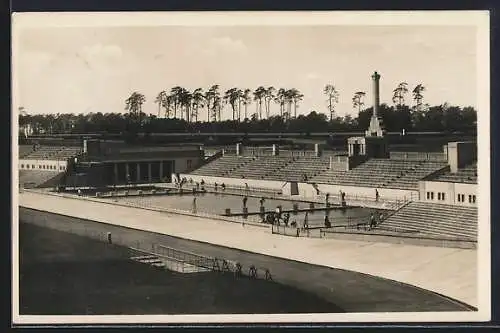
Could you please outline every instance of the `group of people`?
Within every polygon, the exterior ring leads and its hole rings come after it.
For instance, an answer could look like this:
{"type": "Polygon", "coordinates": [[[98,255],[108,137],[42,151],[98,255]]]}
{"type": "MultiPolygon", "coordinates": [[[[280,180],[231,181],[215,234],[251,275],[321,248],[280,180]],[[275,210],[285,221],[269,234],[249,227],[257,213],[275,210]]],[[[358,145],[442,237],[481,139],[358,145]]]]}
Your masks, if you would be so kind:
{"type": "MultiPolygon", "coordinates": [[[[271,212],[263,215],[263,223],[267,223],[275,225],[280,225],[282,222],[285,226],[289,226],[290,215],[288,212],[281,214],[283,213],[276,211],[278,212],[271,212]]],[[[296,226],[296,221],[295,224],[296,226]]]]}
{"type": "Polygon", "coordinates": [[[378,213],[380,214],[374,213],[372,212],[370,215],[369,230],[373,229],[378,226],[376,225],[379,223],[383,220],[384,216],[383,213],[378,213]]]}
{"type": "MultiPolygon", "coordinates": [[[[218,191],[219,184],[216,182],[215,181],[214,186],[215,191],[218,191]]],[[[226,187],[225,183],[221,183],[220,186],[223,191],[225,191],[226,187]]],[[[203,182],[203,179],[202,180],[203,182]]]]}
{"type": "Polygon", "coordinates": [[[174,178],[174,184],[180,189],[182,189],[183,185],[187,183],[188,181],[186,177],[184,177],[180,179],[174,178]]]}

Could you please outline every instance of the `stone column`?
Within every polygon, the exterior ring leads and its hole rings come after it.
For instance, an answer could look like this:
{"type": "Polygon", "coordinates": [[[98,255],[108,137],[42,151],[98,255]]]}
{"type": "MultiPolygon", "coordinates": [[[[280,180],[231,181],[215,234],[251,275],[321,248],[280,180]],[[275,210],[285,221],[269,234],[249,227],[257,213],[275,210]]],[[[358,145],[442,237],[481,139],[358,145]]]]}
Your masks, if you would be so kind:
{"type": "Polygon", "coordinates": [[[315,156],[317,157],[321,156],[321,154],[319,144],[316,143],[314,146],[315,152],[315,156]]]}
{"type": "Polygon", "coordinates": [[[137,163],[137,171],[136,178],[139,183],[141,180],[140,164],[141,163],[137,163]]]}
{"type": "Polygon", "coordinates": [[[272,155],[275,156],[279,155],[279,148],[277,144],[273,144],[272,147],[272,155]]]}
{"type": "Polygon", "coordinates": [[[379,80],[381,76],[375,71],[373,75],[372,74],[373,92],[373,116],[375,119],[378,115],[378,112],[380,100],[379,99],[379,80]]]}
{"type": "Polygon", "coordinates": [[[148,164],[148,179],[149,183],[152,183],[152,166],[150,161],[148,164]]]}
{"type": "Polygon", "coordinates": [[[164,180],[163,179],[163,161],[159,161],[159,167],[160,181],[164,180]]]}
{"type": "Polygon", "coordinates": [[[242,147],[241,143],[237,143],[236,146],[236,155],[238,156],[242,155],[243,151],[242,152],[242,147]]]}
{"type": "Polygon", "coordinates": [[[125,170],[126,176],[131,174],[130,173],[129,163],[125,163],[125,170]]]}

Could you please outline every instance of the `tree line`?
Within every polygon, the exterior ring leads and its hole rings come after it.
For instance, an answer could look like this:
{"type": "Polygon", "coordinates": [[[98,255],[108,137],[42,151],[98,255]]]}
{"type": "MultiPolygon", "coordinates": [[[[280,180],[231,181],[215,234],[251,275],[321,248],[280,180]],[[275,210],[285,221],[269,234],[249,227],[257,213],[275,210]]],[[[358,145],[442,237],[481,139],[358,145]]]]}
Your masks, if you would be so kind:
{"type": "MultiPolygon", "coordinates": [[[[363,131],[368,127],[373,108],[365,108],[364,98],[367,92],[357,90],[352,98],[352,107],[357,113],[357,118],[349,115],[339,117],[336,113],[336,106],[339,101],[339,90],[332,84],[326,84],[323,90],[325,97],[326,113],[313,110],[307,115],[297,115],[297,109],[304,96],[297,88],[279,88],[259,86],[254,90],[234,87],[222,92],[220,85],[212,85],[205,92],[201,87],[192,91],[179,86],[159,92],[154,101],[158,106],[157,113],[148,115],[144,113],[142,107],[146,100],[145,95],[134,91],[125,101],[125,113],[94,113],[84,114],[30,115],[23,107],[19,107],[19,121],[22,128],[29,127],[32,134],[47,133],[79,133],[102,132],[114,133],[135,132],[153,132],[157,133],[172,132],[263,132],[267,131],[286,132],[324,132],[363,131]],[[221,115],[224,107],[230,107],[232,112],[231,120],[223,120],[221,115]],[[279,106],[279,113],[273,115],[272,108],[273,103],[279,106]],[[255,108],[252,112],[248,106],[255,103],[255,108]]],[[[410,105],[407,95],[411,92],[406,82],[401,82],[394,88],[392,99],[393,105],[382,104],[379,108],[379,115],[382,119],[387,131],[396,132],[404,130],[409,131],[476,131],[477,113],[474,108],[453,106],[446,103],[440,105],[432,106],[423,102],[425,87],[420,83],[411,90],[413,105],[410,105]]]]}
{"type": "MultiPolygon", "coordinates": [[[[289,89],[260,86],[253,91],[249,89],[242,89],[234,87],[222,92],[219,85],[213,85],[205,91],[201,88],[190,91],[183,87],[178,86],[159,92],[154,101],[158,105],[157,118],[167,118],[182,119],[188,122],[197,122],[202,120],[201,113],[205,109],[206,122],[222,122],[222,110],[229,105],[232,113],[231,120],[240,122],[245,120],[254,119],[262,120],[271,118],[271,103],[279,104],[280,116],[286,120],[297,116],[298,103],[302,100],[303,96],[296,88],[289,89]],[[248,107],[253,102],[255,102],[256,110],[250,114],[248,107]]],[[[125,109],[138,119],[141,115],[141,107],[145,100],[145,96],[138,92],[133,92],[125,101],[125,109]]]]}
{"type": "MultiPolygon", "coordinates": [[[[222,110],[227,106],[231,107],[232,115],[231,120],[239,122],[249,120],[263,120],[277,115],[286,121],[297,118],[297,109],[304,96],[297,88],[280,88],[259,86],[254,90],[234,87],[222,92],[218,84],[210,86],[205,92],[201,87],[191,91],[183,87],[178,86],[159,92],[154,101],[158,106],[156,118],[167,118],[182,119],[188,122],[197,122],[202,119],[200,113],[205,110],[206,122],[222,122],[222,110]],[[271,111],[271,102],[279,105],[279,114],[273,115],[271,111]],[[255,112],[249,113],[248,106],[254,102],[256,107],[255,112]]],[[[142,113],[142,104],[146,101],[146,97],[138,92],[133,92],[125,101],[125,109],[140,122],[143,120],[142,113]]],[[[339,101],[339,92],[333,84],[327,84],[322,91],[326,97],[326,106],[330,122],[335,119],[335,108],[339,101]]],[[[407,82],[401,82],[393,91],[392,101],[396,107],[400,109],[406,107],[405,98],[409,91],[407,82]]],[[[423,103],[423,92],[425,88],[422,84],[418,84],[412,91],[413,99],[415,103],[412,108],[416,111],[428,109],[429,105],[423,103]]],[[[357,90],[352,98],[353,108],[359,112],[363,109],[366,92],[357,90]]]]}
{"type": "MultiPolygon", "coordinates": [[[[348,115],[331,119],[324,113],[313,111],[306,115],[289,118],[279,115],[272,115],[267,118],[259,119],[255,116],[242,121],[234,120],[228,120],[213,122],[204,121],[190,122],[184,119],[176,118],[159,118],[155,115],[147,115],[140,112],[141,122],[136,121],[140,114],[121,113],[56,114],[40,115],[19,114],[19,123],[21,129],[29,128],[29,134],[37,134],[50,133],[54,134],[69,133],[120,133],[140,131],[154,133],[187,132],[297,132],[305,133],[322,132],[364,131],[368,128],[373,109],[373,107],[360,110],[356,117],[348,115]]],[[[475,132],[477,121],[477,111],[472,107],[463,107],[453,106],[446,103],[441,105],[430,106],[420,111],[405,105],[397,106],[381,104],[378,113],[382,119],[386,130],[390,132],[413,131],[460,131],[475,132]]]]}

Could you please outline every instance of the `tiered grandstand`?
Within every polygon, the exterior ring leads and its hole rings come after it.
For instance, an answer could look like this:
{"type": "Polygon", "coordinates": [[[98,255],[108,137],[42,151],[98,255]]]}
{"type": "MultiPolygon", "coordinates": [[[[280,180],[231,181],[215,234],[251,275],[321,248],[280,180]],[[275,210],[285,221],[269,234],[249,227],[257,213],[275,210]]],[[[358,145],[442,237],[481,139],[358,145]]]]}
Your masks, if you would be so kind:
{"type": "Polygon", "coordinates": [[[223,176],[232,177],[232,172],[247,164],[251,162],[255,159],[254,157],[232,156],[223,156],[211,162],[210,162],[195,170],[190,173],[194,175],[217,176],[223,176]]]}
{"type": "Polygon", "coordinates": [[[39,146],[30,152],[25,154],[22,158],[26,159],[39,160],[45,159],[52,160],[66,160],[73,157],[78,155],[81,151],[80,147],[51,146],[50,146],[39,146]]]}
{"type": "Polygon", "coordinates": [[[50,186],[56,183],[65,172],[50,171],[26,170],[19,170],[19,184],[23,187],[27,188],[31,187],[50,186]]]}
{"type": "Polygon", "coordinates": [[[418,190],[418,181],[433,172],[446,167],[446,163],[434,162],[408,161],[385,159],[371,159],[366,162],[348,171],[342,171],[329,169],[312,178],[311,182],[322,184],[333,184],[358,186],[381,187],[395,188],[413,190],[418,190]]]}
{"type": "Polygon", "coordinates": [[[63,178],[68,166],[68,160],[80,154],[82,150],[78,147],[55,146],[23,145],[19,147],[19,186],[24,188],[35,187],[40,187],[55,186],[63,178]]]}
{"type": "Polygon", "coordinates": [[[456,173],[447,172],[433,179],[434,181],[447,182],[464,183],[473,184],[477,184],[477,162],[476,162],[459,169],[456,173]]]}
{"type": "Polygon", "coordinates": [[[383,185],[388,188],[392,188],[412,190],[418,190],[418,182],[425,177],[447,167],[447,163],[443,162],[424,161],[415,163],[414,166],[409,169],[404,170],[402,175],[393,177],[387,184],[383,185]]]}
{"type": "Polygon", "coordinates": [[[477,228],[478,212],[477,207],[462,207],[454,205],[435,204],[424,202],[411,202],[386,220],[380,225],[380,228],[389,228],[397,230],[413,230],[423,234],[443,237],[457,238],[467,240],[477,241],[477,228]]]}
{"type": "Polygon", "coordinates": [[[288,154],[284,156],[248,156],[226,155],[212,161],[191,172],[192,175],[199,175],[221,177],[240,178],[285,181],[301,181],[308,180],[329,169],[329,157],[301,156],[294,156],[288,154]]]}
{"type": "MultiPolygon", "coordinates": [[[[239,178],[285,181],[303,181],[321,184],[329,184],[359,186],[380,187],[409,190],[418,190],[418,183],[421,179],[447,167],[447,162],[399,160],[376,158],[371,159],[348,171],[343,171],[331,169],[329,163],[329,157],[303,156],[256,156],[250,157],[246,156],[226,155],[206,164],[192,172],[190,174],[220,177],[239,178]]],[[[470,171],[463,171],[464,175],[470,171]]]]}
{"type": "Polygon", "coordinates": [[[284,181],[306,181],[325,171],[329,168],[329,157],[307,157],[294,157],[291,162],[282,167],[270,172],[265,173],[262,179],[284,181]]]}
{"type": "Polygon", "coordinates": [[[273,173],[279,169],[284,167],[293,162],[293,158],[289,156],[265,156],[261,157],[258,157],[249,163],[235,170],[231,173],[231,177],[238,178],[263,179],[273,173]]]}
{"type": "Polygon", "coordinates": [[[29,145],[19,145],[19,158],[24,158],[30,154],[34,151],[33,146],[29,145]]]}

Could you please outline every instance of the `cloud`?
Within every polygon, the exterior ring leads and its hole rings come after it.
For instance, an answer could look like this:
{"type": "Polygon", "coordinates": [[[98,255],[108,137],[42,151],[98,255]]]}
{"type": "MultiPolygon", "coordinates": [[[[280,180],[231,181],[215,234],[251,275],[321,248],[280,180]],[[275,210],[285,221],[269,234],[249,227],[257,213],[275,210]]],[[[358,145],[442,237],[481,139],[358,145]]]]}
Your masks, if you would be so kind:
{"type": "Polygon", "coordinates": [[[245,44],[241,40],[233,39],[229,37],[216,37],[210,39],[205,46],[201,51],[204,55],[214,56],[221,53],[237,53],[242,54],[246,52],[247,48],[245,44]]]}

